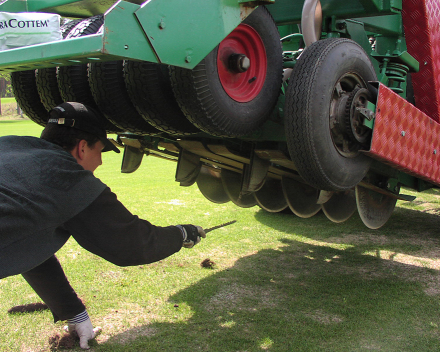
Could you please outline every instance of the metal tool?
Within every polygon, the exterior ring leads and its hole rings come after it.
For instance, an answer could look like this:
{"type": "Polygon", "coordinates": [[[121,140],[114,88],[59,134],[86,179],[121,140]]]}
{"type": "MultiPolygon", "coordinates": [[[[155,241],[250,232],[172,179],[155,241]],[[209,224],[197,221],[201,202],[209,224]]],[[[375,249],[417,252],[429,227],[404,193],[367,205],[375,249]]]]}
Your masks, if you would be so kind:
{"type": "Polygon", "coordinates": [[[209,229],[204,229],[205,234],[211,231],[227,226],[232,224],[236,222],[238,220],[234,220],[227,222],[213,227],[207,228],[209,229]]]}

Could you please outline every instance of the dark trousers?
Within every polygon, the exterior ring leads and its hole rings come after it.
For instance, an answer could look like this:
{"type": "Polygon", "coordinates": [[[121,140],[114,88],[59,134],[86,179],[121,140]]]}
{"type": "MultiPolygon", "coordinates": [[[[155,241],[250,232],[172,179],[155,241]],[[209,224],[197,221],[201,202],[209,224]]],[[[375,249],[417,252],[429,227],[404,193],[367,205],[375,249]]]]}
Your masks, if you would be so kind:
{"type": "Polygon", "coordinates": [[[54,322],[61,320],[66,320],[72,318],[85,310],[85,306],[79,298],[70,284],[57,258],[54,254],[53,256],[38,266],[29,271],[22,274],[24,278],[39,296],[47,305],[53,314],[54,322]]]}

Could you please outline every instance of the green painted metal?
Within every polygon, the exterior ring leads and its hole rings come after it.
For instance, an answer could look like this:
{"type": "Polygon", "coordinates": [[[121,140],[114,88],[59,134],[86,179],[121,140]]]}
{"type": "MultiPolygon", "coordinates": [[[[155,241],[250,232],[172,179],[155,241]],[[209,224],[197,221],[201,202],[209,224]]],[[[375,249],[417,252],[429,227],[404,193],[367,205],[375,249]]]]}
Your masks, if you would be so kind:
{"type": "Polygon", "coordinates": [[[5,72],[20,71],[48,67],[70,65],[96,60],[105,59],[110,59],[111,57],[104,57],[101,51],[102,45],[102,37],[99,35],[92,35],[86,37],[73,39],[65,42],[61,41],[30,46],[28,47],[13,49],[0,53],[1,63],[0,71],[5,72]]]}
{"type": "Polygon", "coordinates": [[[388,15],[376,17],[361,17],[356,20],[363,22],[365,27],[365,30],[377,34],[392,36],[399,36],[403,35],[403,29],[402,18],[399,12],[398,14],[388,15]]]}
{"type": "Polygon", "coordinates": [[[196,1],[168,0],[151,0],[145,4],[135,13],[161,63],[192,69],[230,33],[243,19],[242,14],[251,12],[252,8],[245,8],[235,0],[206,0],[196,1]]]}
{"type": "Polygon", "coordinates": [[[275,0],[258,0],[254,1],[244,0],[238,0],[238,3],[247,4],[247,6],[253,6],[260,5],[271,4],[275,3],[275,0]]]}
{"type": "MultiPolygon", "coordinates": [[[[56,13],[64,17],[79,18],[83,18],[105,13],[118,1],[116,0],[8,0],[1,5],[0,6],[0,11],[17,12],[33,12],[56,13]]],[[[128,2],[140,5],[147,0],[128,0],[128,2]]]]}
{"type": "MultiPolygon", "coordinates": [[[[333,16],[337,19],[356,18],[370,16],[380,16],[398,13],[402,7],[402,0],[348,0],[320,0],[324,17],[331,17],[333,16]]],[[[278,25],[282,25],[292,23],[300,23],[301,21],[302,8],[304,4],[304,0],[300,0],[296,1],[292,0],[276,0],[275,5],[268,6],[268,9],[271,13],[275,21],[278,25]]]]}
{"type": "Polygon", "coordinates": [[[1,63],[0,72],[27,70],[36,68],[71,65],[99,60],[105,61],[127,59],[143,60],[157,62],[156,56],[134,14],[140,6],[135,4],[119,1],[106,15],[103,33],[84,37],[36,45],[7,51],[0,53],[1,63]],[[124,31],[121,31],[121,23],[124,23],[124,31]]]}
{"type": "Polygon", "coordinates": [[[79,2],[79,0],[27,0],[27,5],[29,13],[30,12],[38,12],[50,7],[52,7],[75,3],[79,2]]]}
{"type": "Polygon", "coordinates": [[[17,13],[15,12],[40,12],[46,8],[50,7],[63,5],[77,2],[80,0],[8,0],[0,5],[0,11],[17,13]]]}
{"type": "Polygon", "coordinates": [[[244,7],[233,0],[205,0],[193,1],[189,3],[178,0],[161,1],[152,0],[141,6],[130,2],[120,1],[113,5],[106,14],[103,34],[101,41],[95,36],[81,38],[80,42],[71,40],[55,42],[1,52],[1,71],[22,70],[40,67],[49,67],[54,60],[60,65],[74,64],[64,58],[83,61],[98,59],[102,60],[131,59],[163,63],[192,69],[226,36],[239,24],[246,14],[250,14],[253,9],[244,7]],[[77,49],[81,44],[81,50],[77,49]]]}
{"type": "Polygon", "coordinates": [[[8,0],[0,5],[0,11],[5,12],[10,12],[14,13],[19,12],[27,12],[27,3],[26,1],[8,0]]]}
{"type": "Polygon", "coordinates": [[[120,57],[153,62],[158,62],[157,57],[148,40],[142,28],[135,15],[141,6],[131,3],[120,1],[113,6],[105,16],[103,36],[103,43],[102,52],[120,57]],[[120,29],[122,24],[123,30],[120,29]]]}

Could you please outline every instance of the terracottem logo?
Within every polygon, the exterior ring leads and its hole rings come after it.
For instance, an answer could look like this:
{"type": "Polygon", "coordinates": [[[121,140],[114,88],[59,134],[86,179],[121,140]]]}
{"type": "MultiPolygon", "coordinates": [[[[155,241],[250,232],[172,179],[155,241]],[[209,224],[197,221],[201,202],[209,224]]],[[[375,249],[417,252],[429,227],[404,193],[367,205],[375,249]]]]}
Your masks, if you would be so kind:
{"type": "Polygon", "coordinates": [[[14,18],[7,21],[0,21],[0,30],[12,28],[37,28],[48,27],[49,25],[49,20],[22,20],[14,19],[14,18]]]}

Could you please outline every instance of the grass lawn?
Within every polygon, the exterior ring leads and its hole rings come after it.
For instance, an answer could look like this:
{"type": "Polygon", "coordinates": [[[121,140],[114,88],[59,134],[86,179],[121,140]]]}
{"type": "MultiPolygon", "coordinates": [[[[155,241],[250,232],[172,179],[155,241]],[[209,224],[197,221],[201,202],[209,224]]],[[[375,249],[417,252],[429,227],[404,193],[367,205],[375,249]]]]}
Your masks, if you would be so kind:
{"type": "MultiPolygon", "coordinates": [[[[181,187],[174,181],[175,163],[146,156],[139,170],[132,174],[119,173],[122,154],[104,153],[104,163],[95,174],[109,185],[123,203],[134,213],[158,225],[189,223],[209,227],[231,220],[238,220],[235,224],[209,233],[208,238],[192,249],[183,249],[173,256],[154,264],[125,268],[115,266],[87,252],[71,240],[57,253],[71,283],[86,304],[94,325],[103,327],[103,332],[91,345],[91,351],[210,351],[214,352],[241,351],[336,351],[440,351],[440,243],[439,192],[435,190],[420,194],[414,203],[400,202],[389,222],[379,230],[368,230],[356,214],[343,224],[332,224],[321,212],[311,219],[303,219],[287,214],[270,214],[256,207],[245,209],[231,204],[214,204],[205,199],[195,186],[181,187]],[[206,257],[215,262],[214,269],[202,268],[200,264],[206,257]]],[[[0,351],[49,351],[48,336],[62,332],[63,323],[53,324],[49,311],[8,315],[7,310],[13,306],[37,302],[38,298],[19,275],[0,280],[0,318],[1,324],[0,351]]],[[[39,135],[42,128],[28,121],[0,121],[0,135],[15,134],[39,135]]],[[[78,344],[74,351],[80,351],[78,344]]]]}

